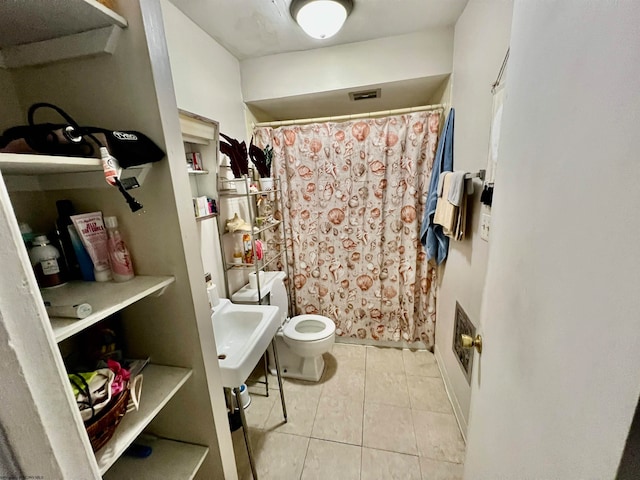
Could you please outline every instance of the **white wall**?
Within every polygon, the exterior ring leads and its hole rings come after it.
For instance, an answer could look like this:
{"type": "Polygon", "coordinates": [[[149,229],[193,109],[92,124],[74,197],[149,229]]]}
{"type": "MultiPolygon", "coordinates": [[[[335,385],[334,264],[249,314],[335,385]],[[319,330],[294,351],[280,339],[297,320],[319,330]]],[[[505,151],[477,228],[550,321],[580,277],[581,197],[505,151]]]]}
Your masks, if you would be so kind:
{"type": "Polygon", "coordinates": [[[614,479],[640,392],[640,344],[638,334],[640,266],[638,207],[640,203],[640,140],[640,51],[637,47],[640,3],[633,1],[589,2],[587,9],[583,0],[532,1],[516,0],[514,9],[509,74],[493,212],[492,239],[481,318],[485,346],[482,355],[481,380],[473,391],[465,471],[465,479],[529,478],[544,479],[614,479]]]}
{"type": "MultiPolygon", "coordinates": [[[[163,0],[162,5],[167,41],[178,108],[219,122],[221,132],[241,140],[246,138],[246,123],[241,90],[240,68],[238,60],[234,57],[167,0],[163,0]]],[[[211,272],[220,292],[225,295],[225,287],[215,219],[198,222],[198,229],[202,259],[205,272],[211,272]]],[[[212,184],[208,191],[216,191],[215,167],[208,167],[213,171],[206,179],[212,184]]]]}
{"type": "Polygon", "coordinates": [[[240,87],[241,83],[239,61],[215,41],[168,0],[162,0],[162,5],[166,34],[177,101],[179,108],[218,121],[222,132],[235,138],[244,138],[245,131],[244,105],[240,87]]]}
{"type": "MultiPolygon", "coordinates": [[[[455,109],[454,169],[474,172],[486,168],[492,103],[490,88],[496,77],[509,44],[512,7],[511,0],[491,1],[471,0],[455,26],[452,85],[452,104],[455,109]]],[[[482,295],[488,258],[488,244],[479,237],[479,220],[481,209],[479,198],[481,183],[476,181],[476,193],[469,200],[471,208],[471,234],[462,242],[451,241],[448,256],[444,268],[440,268],[440,281],[437,308],[436,349],[449,391],[453,398],[457,416],[464,431],[468,418],[471,388],[452,350],[455,305],[457,300],[477,327],[479,321],[482,295]]]]}
{"type": "Polygon", "coordinates": [[[26,124],[26,111],[24,114],[18,102],[10,71],[0,68],[0,105],[2,105],[2,115],[0,115],[0,134],[7,128],[13,126],[26,124]]]}
{"type": "Polygon", "coordinates": [[[443,28],[427,32],[421,32],[311,50],[279,54],[244,60],[241,62],[242,82],[242,91],[246,102],[337,90],[451,73],[453,28],[443,28]]]}

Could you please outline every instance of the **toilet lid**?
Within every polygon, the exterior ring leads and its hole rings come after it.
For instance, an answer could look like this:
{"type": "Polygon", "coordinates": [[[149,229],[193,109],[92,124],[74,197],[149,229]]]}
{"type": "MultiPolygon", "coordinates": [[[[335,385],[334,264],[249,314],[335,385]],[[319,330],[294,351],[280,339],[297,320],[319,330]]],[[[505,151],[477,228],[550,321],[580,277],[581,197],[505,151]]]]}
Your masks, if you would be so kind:
{"type": "Polygon", "coordinates": [[[333,321],[325,316],[309,314],[310,315],[300,315],[292,318],[283,330],[284,335],[292,340],[307,341],[319,340],[324,339],[334,334],[335,330],[335,325],[333,321]]]}

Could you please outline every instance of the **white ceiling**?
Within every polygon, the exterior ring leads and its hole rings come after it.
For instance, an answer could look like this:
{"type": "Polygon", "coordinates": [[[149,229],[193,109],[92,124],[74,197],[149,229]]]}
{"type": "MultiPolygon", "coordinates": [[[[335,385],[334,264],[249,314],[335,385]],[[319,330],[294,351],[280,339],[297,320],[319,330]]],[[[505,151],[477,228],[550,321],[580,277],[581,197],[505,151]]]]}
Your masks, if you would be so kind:
{"type": "Polygon", "coordinates": [[[461,14],[468,0],[354,0],[354,8],[341,31],[335,36],[326,40],[315,40],[303,33],[288,13],[290,0],[170,0],[206,32],[239,59],[243,59],[291,51],[304,50],[398,35],[453,25],[461,14]]]}

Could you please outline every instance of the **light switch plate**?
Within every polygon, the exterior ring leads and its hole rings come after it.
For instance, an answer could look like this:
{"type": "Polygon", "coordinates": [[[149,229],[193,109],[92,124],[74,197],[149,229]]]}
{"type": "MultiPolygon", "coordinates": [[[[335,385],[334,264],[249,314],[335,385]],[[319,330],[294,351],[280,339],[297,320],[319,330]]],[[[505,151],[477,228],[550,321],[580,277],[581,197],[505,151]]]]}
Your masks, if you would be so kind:
{"type": "Polygon", "coordinates": [[[480,238],[488,242],[489,240],[490,227],[491,219],[491,215],[485,213],[481,215],[480,228],[480,238]]]}

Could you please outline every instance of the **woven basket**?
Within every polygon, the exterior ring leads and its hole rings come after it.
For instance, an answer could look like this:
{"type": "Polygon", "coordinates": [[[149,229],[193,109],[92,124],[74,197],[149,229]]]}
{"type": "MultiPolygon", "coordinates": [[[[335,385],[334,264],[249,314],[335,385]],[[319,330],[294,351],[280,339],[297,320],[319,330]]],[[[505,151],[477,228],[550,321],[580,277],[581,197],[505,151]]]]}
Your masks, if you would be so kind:
{"type": "Polygon", "coordinates": [[[98,416],[85,423],[85,427],[87,431],[93,451],[96,452],[106,444],[113,435],[116,428],[122,419],[126,412],[130,394],[129,388],[125,388],[114,400],[109,407],[104,409],[98,416]]]}

